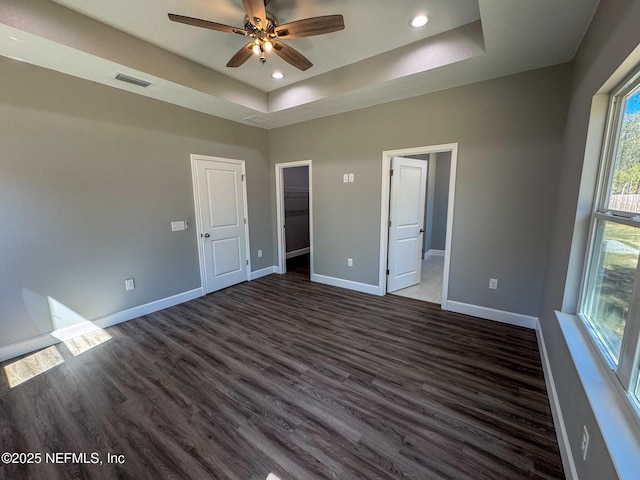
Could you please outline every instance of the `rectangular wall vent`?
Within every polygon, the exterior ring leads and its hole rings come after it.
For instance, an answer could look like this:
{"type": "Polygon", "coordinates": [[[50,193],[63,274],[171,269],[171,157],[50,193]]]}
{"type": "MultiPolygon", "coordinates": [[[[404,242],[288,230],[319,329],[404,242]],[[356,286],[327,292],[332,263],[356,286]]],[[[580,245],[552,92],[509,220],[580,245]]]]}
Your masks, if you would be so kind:
{"type": "Polygon", "coordinates": [[[244,119],[246,121],[248,121],[256,124],[260,124],[264,123],[268,121],[266,118],[258,116],[252,116],[244,119]]]}
{"type": "Polygon", "coordinates": [[[151,85],[151,82],[150,82],[133,77],[121,73],[117,73],[115,77],[118,80],[145,88],[151,85]]]}

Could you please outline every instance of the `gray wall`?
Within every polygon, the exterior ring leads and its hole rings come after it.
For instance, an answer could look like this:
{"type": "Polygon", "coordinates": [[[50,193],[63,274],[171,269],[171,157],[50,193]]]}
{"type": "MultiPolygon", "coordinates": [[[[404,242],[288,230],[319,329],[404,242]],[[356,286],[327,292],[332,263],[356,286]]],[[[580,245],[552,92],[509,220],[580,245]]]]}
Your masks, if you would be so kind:
{"type": "Polygon", "coordinates": [[[459,149],[450,273],[449,299],[537,317],[543,285],[555,185],[566,113],[570,65],[561,65],[333,116],[269,131],[270,157],[273,163],[311,159],[313,163],[314,245],[314,273],[374,285],[378,285],[382,151],[402,148],[459,142],[459,149]],[[499,290],[488,290],[489,277],[500,278],[499,290]],[[355,172],[355,183],[342,183],[343,172],[355,172]],[[354,258],[354,267],[347,267],[347,258],[354,258]],[[424,122],[430,118],[437,118],[438,122],[424,122]]]}
{"type": "Polygon", "coordinates": [[[573,79],[563,152],[559,171],[553,228],[540,320],[569,438],[580,480],[613,479],[617,477],[555,317],[554,309],[575,313],[585,251],[589,219],[597,171],[597,164],[583,165],[592,97],[640,42],[640,1],[602,0],[591,25],[573,63],[573,79]],[[585,463],[580,456],[580,442],[582,425],[586,425],[590,433],[589,454],[585,463]]]}
{"type": "Polygon", "coordinates": [[[432,227],[431,248],[437,250],[445,250],[446,242],[446,230],[449,187],[451,160],[451,152],[441,152],[436,154],[436,166],[433,205],[433,218],[432,227]]]}
{"type": "Polygon", "coordinates": [[[436,163],[436,154],[431,154],[426,156],[431,158],[428,164],[427,187],[426,194],[425,217],[425,231],[423,247],[423,255],[432,248],[433,226],[433,208],[435,189],[436,163]]]}
{"type": "Polygon", "coordinates": [[[51,331],[47,298],[55,299],[89,320],[200,287],[190,163],[190,153],[246,160],[252,269],[256,270],[273,265],[272,211],[267,198],[272,198],[270,182],[263,182],[270,172],[266,132],[71,77],[9,59],[0,57],[0,230],[0,346],[51,331]],[[194,228],[181,232],[170,232],[170,221],[188,220],[194,228]],[[136,290],[124,292],[124,279],[135,277],[136,290]],[[257,248],[267,253],[263,258],[256,258],[257,248]]]}
{"type": "Polygon", "coordinates": [[[285,226],[286,248],[287,253],[310,247],[309,222],[309,170],[308,166],[302,166],[298,167],[291,167],[283,169],[283,178],[285,199],[284,203],[285,211],[285,226]]]}

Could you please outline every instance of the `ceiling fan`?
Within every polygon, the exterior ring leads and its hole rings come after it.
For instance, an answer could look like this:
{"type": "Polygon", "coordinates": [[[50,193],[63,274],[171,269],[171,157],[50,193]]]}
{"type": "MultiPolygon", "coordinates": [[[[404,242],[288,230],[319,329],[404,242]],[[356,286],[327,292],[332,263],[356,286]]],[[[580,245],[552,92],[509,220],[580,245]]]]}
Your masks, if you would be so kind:
{"type": "Polygon", "coordinates": [[[337,31],[344,29],[343,15],[329,15],[308,18],[280,25],[275,16],[266,10],[266,5],[269,0],[241,0],[246,13],[243,29],[205,20],[169,13],[168,16],[170,20],[189,25],[251,37],[251,41],[239,50],[227,63],[226,67],[239,67],[244,63],[254,54],[258,56],[263,65],[266,61],[265,52],[273,51],[284,60],[293,66],[304,71],[314,65],[304,56],[294,49],[281,41],[283,39],[316,36],[337,31]]]}

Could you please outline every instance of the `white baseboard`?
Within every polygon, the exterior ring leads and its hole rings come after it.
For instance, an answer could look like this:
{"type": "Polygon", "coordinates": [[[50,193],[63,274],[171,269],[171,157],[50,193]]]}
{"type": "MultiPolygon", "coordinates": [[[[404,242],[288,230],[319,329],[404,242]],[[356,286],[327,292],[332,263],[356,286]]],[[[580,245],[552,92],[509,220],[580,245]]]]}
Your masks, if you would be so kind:
{"type": "Polygon", "coordinates": [[[286,259],[294,258],[295,257],[309,253],[310,253],[310,247],[300,249],[291,251],[286,253],[286,259]]]}
{"type": "Polygon", "coordinates": [[[450,300],[446,301],[446,310],[469,315],[475,316],[480,318],[532,329],[536,329],[538,322],[538,318],[536,317],[484,307],[464,303],[450,300]]]}
{"type": "Polygon", "coordinates": [[[379,287],[376,285],[372,285],[343,279],[316,274],[311,274],[311,281],[333,286],[344,288],[370,294],[379,295],[379,287]]]}
{"type": "Polygon", "coordinates": [[[431,249],[424,253],[423,258],[423,259],[427,259],[431,256],[437,256],[444,257],[445,255],[445,250],[441,250],[431,249]]]}
{"type": "Polygon", "coordinates": [[[536,326],[536,333],[546,386],[550,403],[554,425],[562,462],[565,473],[566,480],[578,480],[578,476],[563,416],[550,364],[543,335],[539,321],[536,326]]]}
{"type": "MultiPolygon", "coordinates": [[[[200,297],[204,294],[202,288],[198,288],[193,290],[185,292],[112,314],[97,318],[90,322],[91,324],[101,328],[105,328],[160,310],[200,297]]],[[[0,347],[0,362],[23,355],[60,343],[61,339],[50,333],[42,335],[11,344],[0,347]]],[[[85,324],[78,326],[73,326],[63,329],[67,338],[72,330],[77,330],[81,335],[81,329],[85,330],[85,324]]]]}
{"type": "Polygon", "coordinates": [[[44,334],[1,347],[0,348],[0,361],[3,361],[45,348],[60,342],[60,340],[49,334],[44,334]]]}
{"type": "Polygon", "coordinates": [[[195,289],[142,305],[119,312],[94,319],[93,322],[101,328],[105,328],[145,315],[200,297],[205,294],[202,288],[195,289]]]}
{"type": "Polygon", "coordinates": [[[250,272],[250,275],[249,280],[254,280],[277,272],[277,266],[271,266],[256,271],[250,272]]]}

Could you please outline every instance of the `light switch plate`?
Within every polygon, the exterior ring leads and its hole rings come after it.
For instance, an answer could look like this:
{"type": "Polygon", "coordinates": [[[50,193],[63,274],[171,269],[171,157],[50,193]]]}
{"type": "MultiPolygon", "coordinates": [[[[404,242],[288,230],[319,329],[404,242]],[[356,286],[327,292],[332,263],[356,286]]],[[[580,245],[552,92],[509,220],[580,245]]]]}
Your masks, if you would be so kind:
{"type": "Polygon", "coordinates": [[[174,221],[172,222],[171,223],[171,229],[173,232],[186,230],[186,222],[184,221],[174,221]]]}
{"type": "Polygon", "coordinates": [[[354,181],[354,175],[355,174],[352,173],[348,174],[348,179],[349,183],[353,183],[354,181]]]}
{"type": "Polygon", "coordinates": [[[348,183],[349,181],[349,174],[343,174],[343,183],[348,183]]]}

